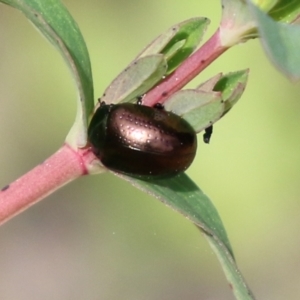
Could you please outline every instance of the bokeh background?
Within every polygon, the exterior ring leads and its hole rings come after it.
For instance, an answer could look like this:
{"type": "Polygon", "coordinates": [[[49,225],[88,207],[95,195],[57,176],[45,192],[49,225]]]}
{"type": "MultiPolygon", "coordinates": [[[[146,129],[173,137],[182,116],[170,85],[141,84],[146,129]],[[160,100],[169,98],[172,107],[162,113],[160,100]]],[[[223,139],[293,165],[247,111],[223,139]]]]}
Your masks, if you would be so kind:
{"type": "MultiPolygon", "coordinates": [[[[169,209],[159,202],[110,174],[82,178],[68,185],[0,227],[0,300],[131,299],[190,299],[234,299],[217,259],[197,229],[183,217],[169,209]]],[[[200,144],[196,160],[188,171],[189,175],[210,197],[219,211],[229,235],[240,269],[258,299],[300,299],[300,128],[299,124],[300,102],[300,86],[291,83],[274,68],[265,56],[258,40],[253,40],[228,51],[193,81],[189,86],[193,87],[219,72],[228,72],[247,68],[251,69],[249,83],[243,97],[233,110],[217,124],[210,145],[200,144]]],[[[0,4],[0,186],[4,186],[37,165],[60,147],[75,117],[76,90],[68,70],[60,56],[18,11],[0,4]]],[[[174,24],[194,16],[207,16],[211,21],[205,40],[216,30],[221,14],[220,1],[122,0],[63,0],[80,26],[90,52],[95,86],[95,97],[100,96],[107,85],[135,56],[149,41],[174,24]]]]}

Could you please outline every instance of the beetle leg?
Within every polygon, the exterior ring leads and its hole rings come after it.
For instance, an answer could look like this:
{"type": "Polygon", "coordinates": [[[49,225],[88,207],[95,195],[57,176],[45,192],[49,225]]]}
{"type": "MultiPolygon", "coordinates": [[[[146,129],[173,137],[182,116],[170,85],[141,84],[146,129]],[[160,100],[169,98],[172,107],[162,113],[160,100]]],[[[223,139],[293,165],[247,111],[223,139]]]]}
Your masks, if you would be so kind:
{"type": "Polygon", "coordinates": [[[204,143],[209,144],[213,131],[213,125],[210,126],[205,129],[205,133],[203,135],[203,139],[204,143]]]}

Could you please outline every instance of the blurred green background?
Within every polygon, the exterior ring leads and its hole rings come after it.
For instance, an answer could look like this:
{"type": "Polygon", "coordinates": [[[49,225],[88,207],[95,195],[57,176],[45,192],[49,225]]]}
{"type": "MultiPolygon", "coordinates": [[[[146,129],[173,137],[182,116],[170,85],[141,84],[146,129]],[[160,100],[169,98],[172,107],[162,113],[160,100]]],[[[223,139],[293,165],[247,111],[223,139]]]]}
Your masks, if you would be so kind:
{"type": "MultiPolygon", "coordinates": [[[[41,299],[45,300],[86,299],[90,300],[139,299],[209,299],[234,299],[218,261],[197,229],[183,217],[167,208],[161,203],[110,174],[82,178],[68,185],[0,227],[0,300],[41,299]]],[[[196,160],[188,171],[189,175],[210,197],[220,213],[233,247],[239,267],[258,299],[300,299],[300,293],[300,201],[300,128],[299,124],[300,102],[300,87],[289,82],[272,66],[265,56],[258,39],[231,49],[194,80],[189,86],[193,87],[219,72],[228,72],[246,68],[251,68],[249,83],[243,97],[234,109],[216,125],[210,146],[200,143],[196,160]]],[[[0,187],[13,181],[48,157],[61,146],[75,116],[76,91],[67,68],[56,50],[46,42],[20,13],[7,6],[0,5],[0,88],[1,92],[0,127],[0,187]]],[[[95,97],[100,96],[107,85],[135,56],[151,40],[172,25],[194,16],[206,16],[212,20],[206,39],[216,30],[221,14],[220,1],[175,1],[113,0],[65,0],[64,2],[80,26],[90,52],[95,86],[95,97]]]]}

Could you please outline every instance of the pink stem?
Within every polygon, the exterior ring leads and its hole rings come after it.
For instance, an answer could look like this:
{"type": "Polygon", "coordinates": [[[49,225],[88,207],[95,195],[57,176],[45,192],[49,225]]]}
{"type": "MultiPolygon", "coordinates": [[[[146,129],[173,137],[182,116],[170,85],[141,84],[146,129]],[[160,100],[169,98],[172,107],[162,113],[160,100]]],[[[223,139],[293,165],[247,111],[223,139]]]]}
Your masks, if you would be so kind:
{"type": "Polygon", "coordinates": [[[152,106],[158,102],[162,103],[171,95],[175,92],[179,90],[187,84],[191,80],[196,76],[211,63],[223,53],[228,49],[228,48],[221,45],[220,37],[220,33],[219,28],[210,39],[200,48],[182,63],[174,72],[158,85],[146,94],[143,99],[143,104],[148,106],[152,106]]]}
{"type": "Polygon", "coordinates": [[[0,224],[19,213],[48,195],[65,184],[87,173],[85,160],[90,158],[90,151],[86,150],[80,150],[77,152],[67,145],[63,145],[60,149],[45,161],[12,183],[3,188],[0,192],[0,224]]]}

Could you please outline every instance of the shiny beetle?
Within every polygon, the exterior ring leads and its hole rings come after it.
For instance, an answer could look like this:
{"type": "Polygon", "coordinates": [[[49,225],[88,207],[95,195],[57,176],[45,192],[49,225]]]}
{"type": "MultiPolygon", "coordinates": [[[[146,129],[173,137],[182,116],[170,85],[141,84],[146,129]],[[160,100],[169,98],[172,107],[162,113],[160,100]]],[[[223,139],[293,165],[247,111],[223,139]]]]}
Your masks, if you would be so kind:
{"type": "Polygon", "coordinates": [[[92,119],[88,129],[88,139],[93,152],[107,169],[139,177],[168,176],[172,176],[184,171],[189,167],[195,157],[197,146],[197,140],[195,132],[189,123],[174,113],[168,112],[161,108],[154,108],[137,104],[126,103],[111,105],[107,105],[103,102],[96,111],[92,119]]]}

